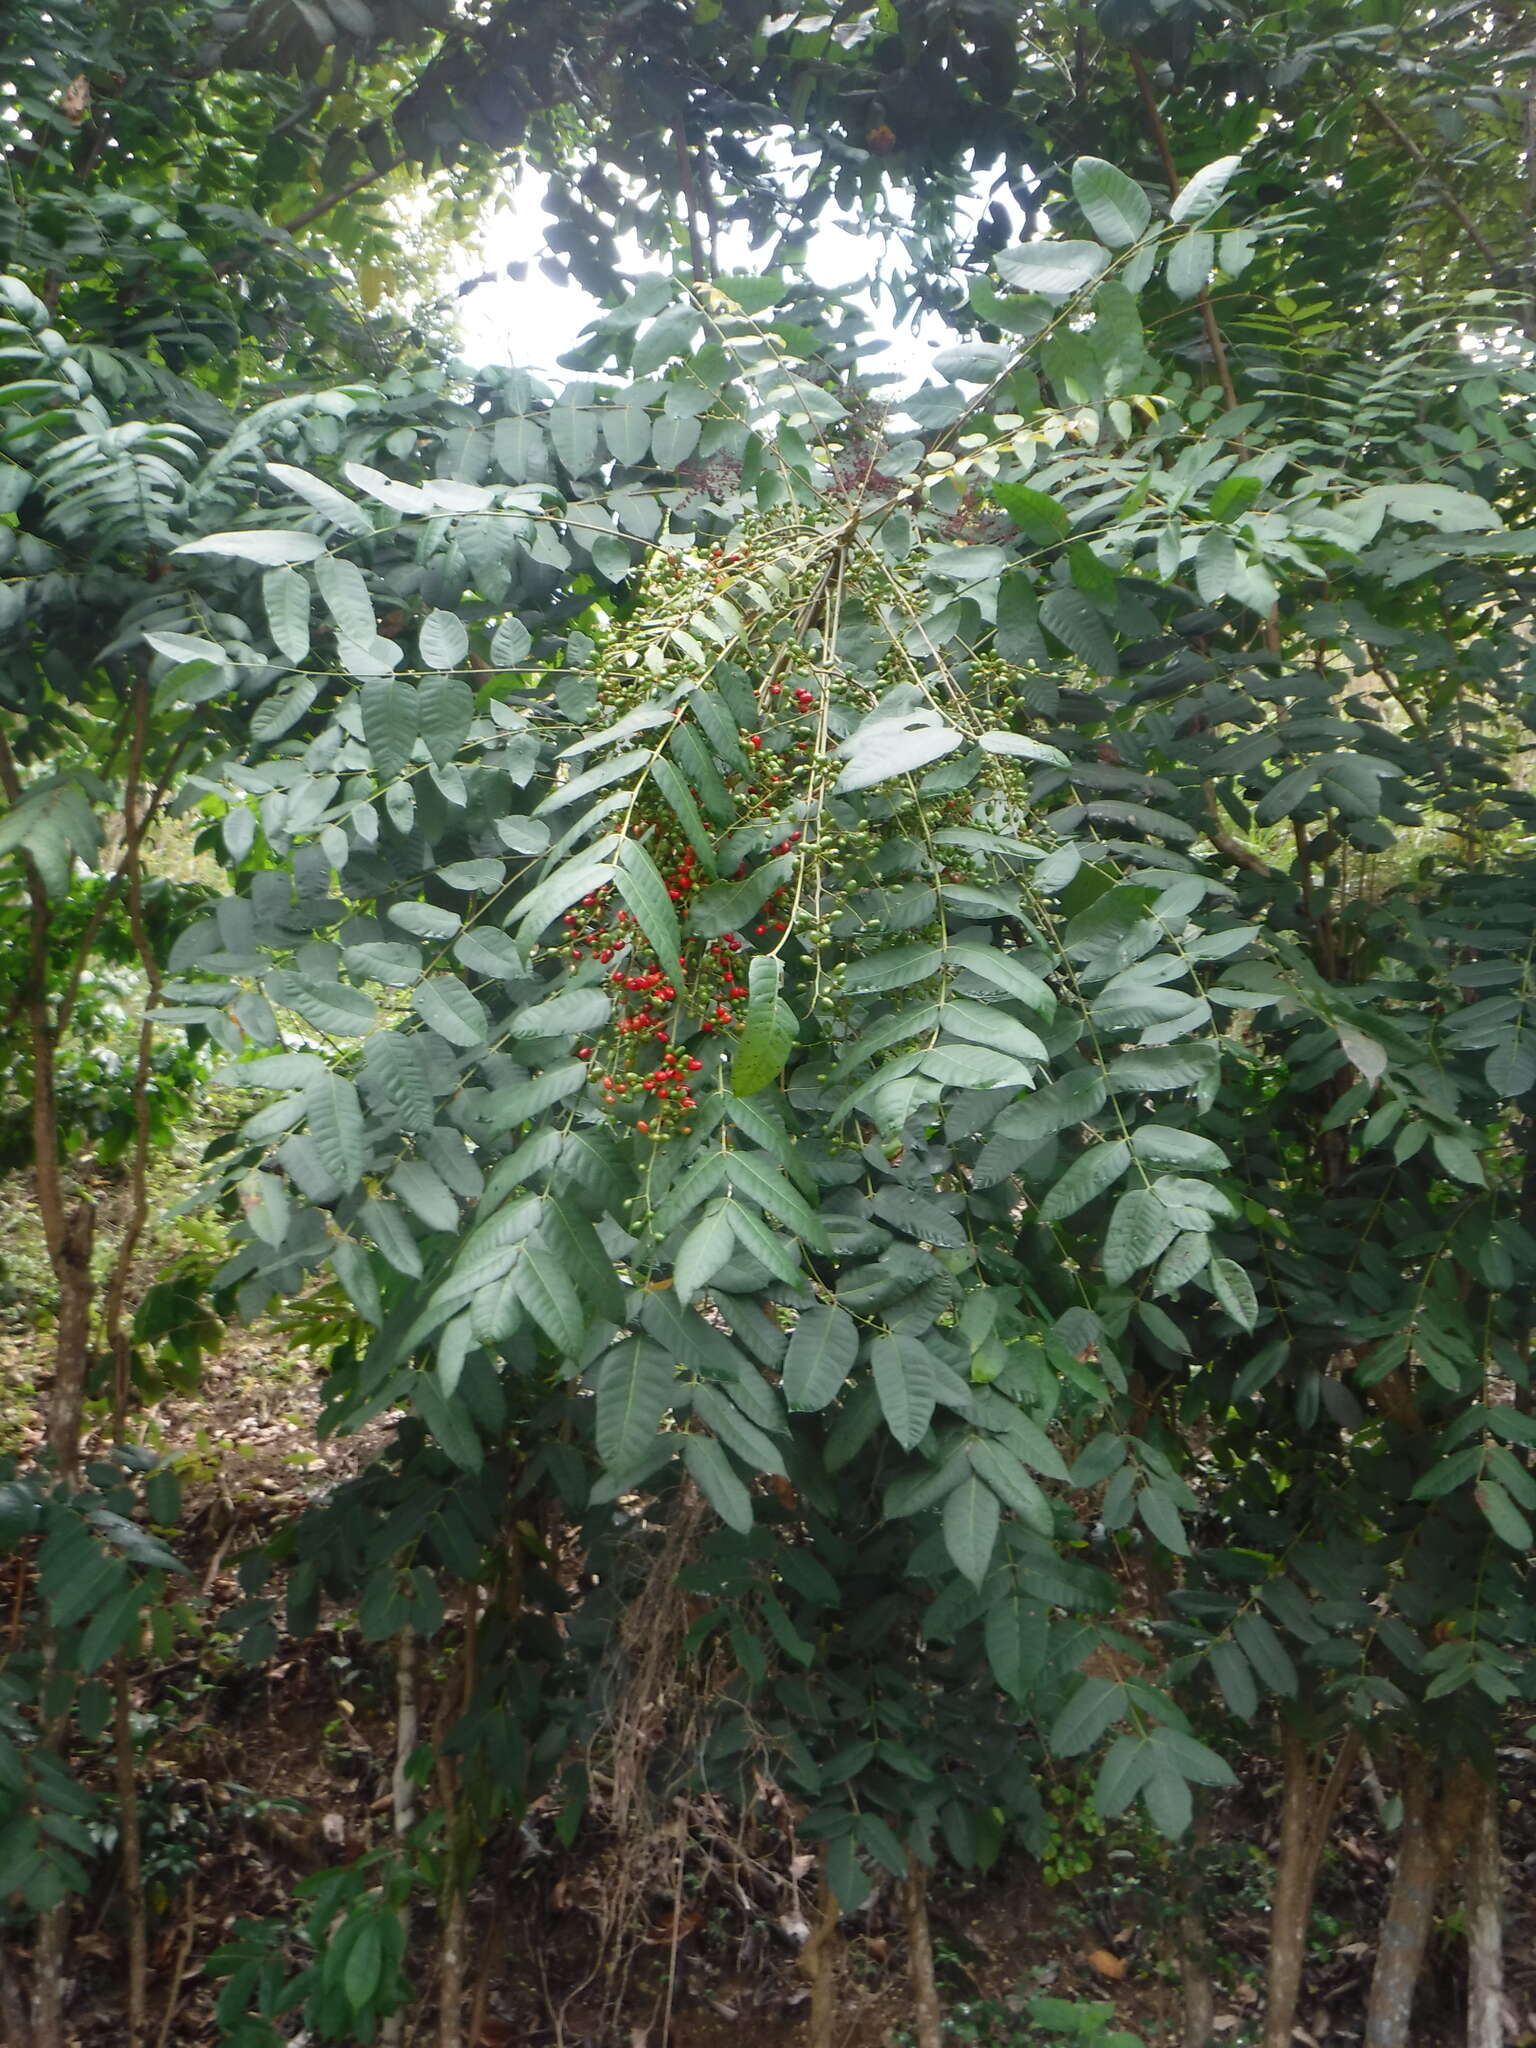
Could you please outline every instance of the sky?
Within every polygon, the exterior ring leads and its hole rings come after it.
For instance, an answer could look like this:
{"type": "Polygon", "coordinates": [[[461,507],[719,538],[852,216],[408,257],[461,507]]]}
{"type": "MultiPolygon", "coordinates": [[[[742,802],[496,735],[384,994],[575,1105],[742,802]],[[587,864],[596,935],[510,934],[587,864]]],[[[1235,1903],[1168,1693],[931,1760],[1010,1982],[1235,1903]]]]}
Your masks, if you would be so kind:
{"type": "MultiPolygon", "coordinates": [[[[574,346],[582,329],[600,310],[597,301],[575,284],[553,284],[538,267],[547,215],[542,210],[543,180],[525,173],[511,201],[492,215],[476,245],[466,251],[458,278],[467,279],[514,262],[528,265],[522,282],[503,277],[472,290],[458,303],[465,358],[474,363],[511,363],[559,378],[558,358],[574,346]]],[[[810,239],[806,263],[813,282],[829,290],[853,286],[870,272],[878,253],[855,225],[843,226],[825,217],[810,239]]],[[[903,389],[919,385],[936,350],[954,342],[953,331],[934,315],[924,316],[917,332],[893,327],[888,306],[872,305],[873,330],[891,344],[880,365],[900,377],[903,389]]],[[[751,252],[745,227],[729,224],[719,239],[721,272],[749,272],[761,267],[762,257],[751,252]]],[[[636,273],[657,268],[656,259],[632,247],[636,273]]]]}

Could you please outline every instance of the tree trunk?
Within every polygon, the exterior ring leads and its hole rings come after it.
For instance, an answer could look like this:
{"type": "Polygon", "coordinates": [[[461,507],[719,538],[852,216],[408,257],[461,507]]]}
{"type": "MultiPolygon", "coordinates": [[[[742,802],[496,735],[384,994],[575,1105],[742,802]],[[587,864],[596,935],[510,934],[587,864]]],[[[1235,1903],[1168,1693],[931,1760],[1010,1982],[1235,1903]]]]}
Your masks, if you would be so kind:
{"type": "Polygon", "coordinates": [[[1466,2048],[1504,2048],[1503,1948],[1503,1876],[1499,1816],[1499,1786],[1496,1778],[1481,1784],[1477,1812],[1469,1842],[1465,1889],[1468,1945],[1468,1980],[1466,2048]]]}
{"type": "Polygon", "coordinates": [[[1177,1965],[1184,2010],[1182,2048],[1208,2048],[1214,2033],[1216,2003],[1211,1971],[1211,1947],[1203,1909],[1199,1877],[1210,1837],[1210,1815],[1204,1801],[1198,1805],[1187,1851],[1167,1859],[1177,1905],[1174,1925],[1177,1965]]]}
{"type": "Polygon", "coordinates": [[[827,1876],[825,1845],[819,1854],[819,1883],[816,1921],[799,1955],[798,1966],[812,1988],[807,2048],[834,2048],[835,1995],[839,1912],[837,1900],[827,1876]]]}
{"type": "Polygon", "coordinates": [[[1410,1755],[1402,1777],[1403,1818],[1393,1883],[1378,1948],[1367,2013],[1364,2048],[1409,2048],[1413,1999],[1433,1925],[1436,1898],[1473,1818],[1480,1782],[1465,1762],[1453,1768],[1441,1796],[1435,1797],[1433,1772],[1426,1758],[1410,1755]]]}
{"type": "Polygon", "coordinates": [[[64,1965],[67,1928],[67,1905],[60,1905],[44,1913],[38,1921],[33,1954],[32,2019],[33,2048],[65,2048],[63,2013],[64,1965]]]}
{"type": "Polygon", "coordinates": [[[1274,1880],[1262,2048],[1290,2048],[1304,1971],[1310,1914],[1319,1864],[1340,1794],[1360,1754],[1358,1737],[1352,1732],[1345,1734],[1328,1777],[1318,1785],[1314,1759],[1296,1728],[1281,1722],[1283,1773],[1281,1829],[1274,1880]]]}
{"type": "Polygon", "coordinates": [[[909,1853],[908,1872],[903,1888],[903,1899],[909,1947],[909,1967],[912,1985],[917,2048],[942,2048],[942,2014],[936,1982],[931,1933],[926,1901],[927,1881],[926,1872],[915,1856],[909,1853]]]}
{"type": "MultiPolygon", "coordinates": [[[[403,1855],[405,1842],[415,1821],[415,1783],[408,1773],[408,1765],[417,1745],[419,1734],[419,1710],[417,1690],[417,1639],[412,1627],[401,1630],[397,1653],[397,1708],[396,1753],[392,1782],[392,1819],[396,1847],[403,1855]]],[[[403,2012],[394,2012],[384,2019],[380,2032],[381,2048],[399,2048],[403,2032],[403,2012]]],[[[411,1920],[409,1897],[399,1910],[404,1952],[409,1950],[411,1920]]]]}
{"type": "Polygon", "coordinates": [[[142,2048],[148,2029],[148,1964],[146,1915],[134,1747],[130,1719],[131,1706],[126,1656],[121,1654],[114,1662],[114,1766],[119,1805],[119,1854],[128,1927],[127,2048],[142,2048]]]}
{"type": "Polygon", "coordinates": [[[453,1882],[443,1912],[439,1967],[439,2048],[460,2048],[465,1966],[466,1894],[462,1882],[453,1882]]]}
{"type": "Polygon", "coordinates": [[[1216,2012],[1215,1992],[1210,1970],[1210,1948],[1204,1918],[1191,1900],[1181,1907],[1177,1923],[1184,2011],[1183,2048],[1208,2048],[1213,2037],[1216,2012]]]}

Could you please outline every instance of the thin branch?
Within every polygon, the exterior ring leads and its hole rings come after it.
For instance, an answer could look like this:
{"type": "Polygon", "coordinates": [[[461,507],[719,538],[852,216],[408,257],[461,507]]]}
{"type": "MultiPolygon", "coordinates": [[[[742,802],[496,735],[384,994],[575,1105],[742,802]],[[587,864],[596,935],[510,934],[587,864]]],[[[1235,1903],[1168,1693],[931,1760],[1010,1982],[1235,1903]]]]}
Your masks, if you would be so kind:
{"type": "MultiPolygon", "coordinates": [[[[1150,77],[1140,56],[1133,51],[1130,60],[1151,133],[1157,149],[1171,197],[1177,197],[1182,187],[1150,77]]],[[[1227,408],[1236,409],[1238,402],[1223,341],[1208,290],[1202,285],[1198,295],[1198,305],[1207,342],[1227,408]]]]}
{"type": "MultiPolygon", "coordinates": [[[[404,166],[409,159],[403,155],[392,159],[385,165],[362,174],[337,190],[326,195],[290,219],[272,224],[275,231],[290,235],[309,225],[349,199],[404,166]]],[[[213,267],[213,275],[223,276],[240,267],[245,258],[234,254],[213,267]]]]}
{"type": "Polygon", "coordinates": [[[1235,864],[1262,876],[1270,876],[1273,870],[1266,861],[1230,834],[1223,826],[1213,784],[1207,783],[1204,792],[1211,822],[1206,829],[1206,836],[1216,849],[1235,864]]]}
{"type": "Polygon", "coordinates": [[[409,160],[404,154],[391,159],[387,164],[362,174],[341,188],[325,196],[292,218],[275,224],[280,231],[291,234],[308,225],[361,191],[378,182],[404,166],[409,160]]]}
{"type": "Polygon", "coordinates": [[[1471,214],[1438,174],[1429,156],[1389,110],[1357,85],[1341,68],[1339,74],[1363,107],[1428,176],[1440,198],[1490,265],[1499,267],[1503,261],[1482,232],[1471,214]]]}

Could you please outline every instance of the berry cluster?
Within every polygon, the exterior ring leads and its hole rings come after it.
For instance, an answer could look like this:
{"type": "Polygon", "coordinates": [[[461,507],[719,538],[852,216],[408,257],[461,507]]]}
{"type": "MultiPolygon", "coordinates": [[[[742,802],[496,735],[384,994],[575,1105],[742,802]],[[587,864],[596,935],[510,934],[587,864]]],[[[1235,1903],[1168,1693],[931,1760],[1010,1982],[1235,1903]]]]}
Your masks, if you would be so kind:
{"type": "MultiPolygon", "coordinates": [[[[689,927],[693,900],[713,879],[669,812],[647,805],[648,816],[632,819],[627,829],[646,846],[677,911],[683,943],[676,963],[661,960],[611,884],[592,891],[564,914],[564,953],[571,970],[600,965],[612,1009],[600,1042],[578,1047],[578,1057],[588,1062],[605,1108],[651,1139],[690,1131],[689,1116],[698,1108],[697,1081],[721,1036],[738,1028],[748,993],[744,957],[765,942],[771,945],[788,930],[791,887],[780,883],[741,929],[706,939],[689,927]]],[[[742,732],[746,768],[719,764],[741,823],[776,824],[770,859],[791,854],[804,838],[783,814],[801,801],[814,768],[819,691],[793,674],[758,685],[765,726],[742,732]]],[[[659,573],[681,579],[728,581],[743,557],[716,545],[686,559],[665,560],[659,573]]],[[[611,663],[600,696],[605,712],[618,716],[649,694],[655,684],[620,660],[611,663]]],[[[744,862],[735,872],[739,881],[749,872],[744,862]]]]}

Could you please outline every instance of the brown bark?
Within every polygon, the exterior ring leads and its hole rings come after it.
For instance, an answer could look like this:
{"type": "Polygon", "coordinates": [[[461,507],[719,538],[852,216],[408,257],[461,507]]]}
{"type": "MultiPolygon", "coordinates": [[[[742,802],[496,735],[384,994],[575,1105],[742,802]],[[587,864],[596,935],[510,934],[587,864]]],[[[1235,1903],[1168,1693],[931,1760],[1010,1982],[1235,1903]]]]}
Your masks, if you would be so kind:
{"type": "Polygon", "coordinates": [[[816,1920],[798,1958],[798,1967],[812,1988],[807,2048],[833,2048],[837,1954],[838,1902],[828,1878],[825,1845],[819,1855],[819,1887],[816,1920]]]}
{"type": "Polygon", "coordinates": [[[1265,2011],[1261,2048],[1290,2048],[1304,1970],[1310,1914],[1319,1865],[1338,1800],[1359,1755],[1359,1741],[1352,1731],[1343,1738],[1332,1768],[1319,1785],[1315,1758],[1298,1732],[1286,1722],[1281,1725],[1283,1776],[1281,1827],[1272,1900],[1265,2011]]]}
{"type": "Polygon", "coordinates": [[[1443,1791],[1437,1796],[1429,1760],[1409,1755],[1402,1776],[1403,1817],[1393,1882],[1379,1942],[1367,2013],[1363,2048],[1410,2048],[1413,1999],[1433,1925],[1436,1899],[1476,1812],[1479,1780],[1469,1764],[1459,1764],[1450,1772],[1443,1791]]]}
{"type": "Polygon", "coordinates": [[[132,1346],[125,1315],[138,1248],[149,1221],[148,1163],[152,1140],[151,1109],[155,1025],[152,1016],[159,1002],[164,977],[144,923],[143,847],[160,799],[159,791],[144,805],[144,760],[148,742],[149,692],[147,675],[138,676],[133,694],[130,748],[123,803],[124,848],[119,873],[125,878],[130,933],[145,976],[144,1014],[139,1029],[132,1097],[135,1129],[129,1172],[129,1202],[104,1292],[102,1325],[106,1348],[113,1362],[113,1429],[120,1441],[125,1433],[130,1393],[132,1346]]]}
{"type": "Polygon", "coordinates": [[[927,1878],[925,1868],[909,1853],[907,1877],[903,1886],[903,1904],[908,1938],[909,1962],[913,1998],[916,2048],[942,2048],[942,2012],[937,1989],[930,1924],[927,1909],[927,1878]]]}
{"type": "MultiPolygon", "coordinates": [[[[402,1629],[398,1641],[396,1671],[397,1695],[396,1754],[391,1787],[393,1832],[397,1849],[403,1854],[406,1841],[415,1822],[415,1782],[407,1770],[419,1738],[419,1709],[417,1689],[417,1638],[413,1628],[402,1629]]],[[[381,2048],[399,2048],[403,2033],[403,2013],[395,2012],[384,2019],[380,2034],[381,2048]]],[[[409,1951],[411,1924],[409,1897],[399,1910],[405,1953],[409,1951]]]]}
{"type": "Polygon", "coordinates": [[[126,1656],[119,1656],[114,1663],[114,1766],[119,1805],[119,1856],[128,1926],[127,2048],[141,2048],[148,2031],[148,1950],[139,1807],[130,1714],[131,1704],[126,1656]]]}
{"type": "Polygon", "coordinates": [[[1184,2007],[1183,2048],[1207,2048],[1213,2037],[1216,2008],[1214,1986],[1210,1970],[1210,1954],[1208,1936],[1203,1918],[1192,1904],[1186,1904],[1178,1916],[1177,1927],[1180,1955],[1180,1973],[1184,2007]]]}
{"type": "Polygon", "coordinates": [[[439,1964],[439,2048],[461,2048],[461,2019],[464,1990],[466,1911],[466,1897],[463,1883],[454,1883],[446,1903],[442,1923],[439,1964]]]}
{"type": "Polygon", "coordinates": [[[1466,2048],[1504,2048],[1503,1941],[1503,1875],[1499,1817],[1499,1788],[1496,1778],[1479,1786],[1476,1818],[1469,1839],[1465,1887],[1468,1951],[1468,1979],[1466,2048]]]}
{"type": "Polygon", "coordinates": [[[42,1915],[38,1922],[33,1954],[31,2023],[33,2048],[65,2048],[64,2018],[64,1973],[68,1918],[66,1906],[61,1905],[42,1915]]]}

